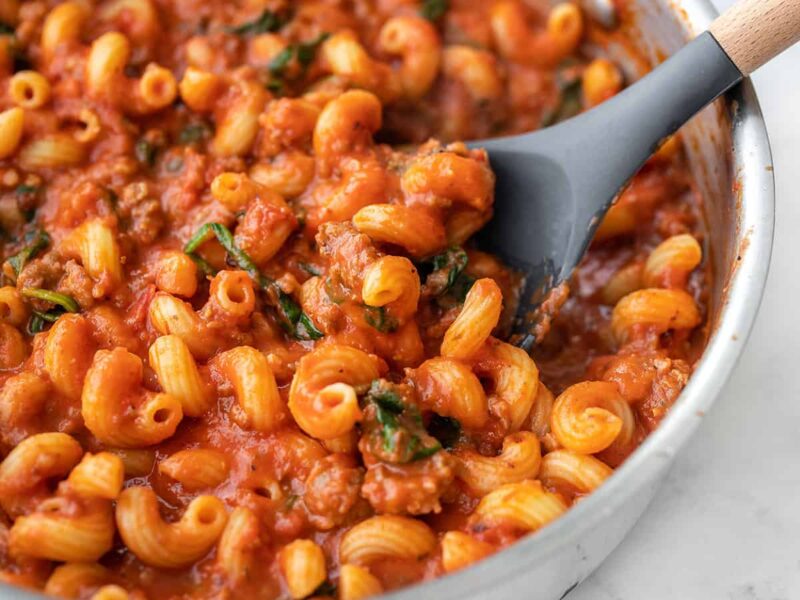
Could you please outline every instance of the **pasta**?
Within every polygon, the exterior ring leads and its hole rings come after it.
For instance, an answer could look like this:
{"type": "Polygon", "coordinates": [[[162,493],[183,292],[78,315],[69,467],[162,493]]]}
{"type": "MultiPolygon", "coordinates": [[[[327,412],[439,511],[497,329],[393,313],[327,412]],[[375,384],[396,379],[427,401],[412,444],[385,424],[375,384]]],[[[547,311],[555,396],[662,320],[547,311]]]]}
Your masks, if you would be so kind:
{"type": "Polygon", "coordinates": [[[190,564],[205,554],[221,535],[228,517],[225,507],[220,500],[211,496],[198,496],[189,505],[179,521],[172,523],[165,523],[159,514],[155,493],[148,488],[132,487],[125,490],[118,499],[115,515],[121,537],[138,558],[149,565],[166,568],[174,568],[190,564]]]}
{"type": "Polygon", "coordinates": [[[0,323],[0,491],[2,580],[56,596],[97,600],[160,598],[366,598],[463,569],[545,527],[604,483],[670,411],[704,346],[711,250],[680,135],[667,140],[611,207],[575,276],[530,316],[518,305],[526,283],[519,272],[481,249],[480,231],[494,215],[496,190],[490,155],[476,140],[525,132],[560,121],[606,101],[639,75],[606,48],[629,47],[624,29],[602,28],[577,3],[539,0],[330,2],[316,1],[131,0],[20,2],[0,4],[0,323]],[[529,316],[538,342],[529,352],[518,343],[529,316]]]}

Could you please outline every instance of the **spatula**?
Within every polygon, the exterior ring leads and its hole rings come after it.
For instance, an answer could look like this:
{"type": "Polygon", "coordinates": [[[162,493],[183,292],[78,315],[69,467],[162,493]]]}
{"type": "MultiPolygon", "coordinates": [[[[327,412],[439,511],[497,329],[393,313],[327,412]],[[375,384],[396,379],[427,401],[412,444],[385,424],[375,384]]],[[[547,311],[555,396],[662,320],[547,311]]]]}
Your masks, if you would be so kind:
{"type": "Polygon", "coordinates": [[[586,251],[597,226],[621,190],[662,142],[712,101],[800,39],[800,0],[740,0],[701,35],[636,83],[598,107],[552,127],[533,133],[476,142],[474,146],[487,148],[497,179],[495,216],[483,233],[482,244],[525,274],[526,281],[515,328],[522,346],[528,348],[536,341],[525,319],[550,290],[568,279],[586,251]]]}

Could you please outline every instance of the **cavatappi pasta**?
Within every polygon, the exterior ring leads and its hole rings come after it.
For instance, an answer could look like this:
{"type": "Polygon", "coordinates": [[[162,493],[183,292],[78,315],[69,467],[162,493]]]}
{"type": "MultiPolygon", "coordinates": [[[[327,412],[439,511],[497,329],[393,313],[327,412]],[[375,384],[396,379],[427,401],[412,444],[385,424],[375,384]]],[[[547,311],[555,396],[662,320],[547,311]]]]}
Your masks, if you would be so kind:
{"type": "Polygon", "coordinates": [[[602,52],[608,40],[624,41],[624,31],[604,31],[574,2],[535,0],[399,0],[336,2],[325,0],[0,0],[0,518],[0,580],[60,597],[90,600],[218,598],[358,600],[459,570],[546,526],[604,482],[670,410],[704,345],[708,272],[700,208],[678,136],[667,141],[611,209],[532,356],[508,338],[521,278],[469,239],[493,216],[494,178],[486,152],[469,148],[461,141],[526,131],[553,123],[608,100],[637,75],[602,52]]]}

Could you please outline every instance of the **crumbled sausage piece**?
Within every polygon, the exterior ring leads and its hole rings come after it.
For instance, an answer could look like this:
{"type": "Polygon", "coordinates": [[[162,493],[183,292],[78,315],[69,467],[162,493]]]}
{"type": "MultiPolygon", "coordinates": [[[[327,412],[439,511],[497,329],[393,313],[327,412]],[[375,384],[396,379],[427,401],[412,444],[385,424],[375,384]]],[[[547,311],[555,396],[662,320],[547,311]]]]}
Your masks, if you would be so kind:
{"type": "Polygon", "coordinates": [[[321,225],[316,239],[321,254],[330,260],[329,276],[340,279],[347,287],[354,291],[360,291],[363,275],[367,267],[378,258],[378,252],[367,235],[358,232],[350,222],[332,222],[321,225]]]}
{"type": "Polygon", "coordinates": [[[682,360],[673,360],[666,358],[654,360],[656,372],[649,395],[644,400],[637,408],[642,422],[649,432],[654,430],[672,406],[687,383],[692,370],[690,365],[682,360]]]}
{"type": "Polygon", "coordinates": [[[93,295],[94,281],[80,264],[73,260],[68,260],[64,267],[64,274],[59,283],[57,289],[59,293],[65,294],[71,297],[77,301],[81,308],[86,309],[90,308],[94,305],[95,299],[93,295]]]}
{"type": "Polygon", "coordinates": [[[387,463],[377,463],[368,469],[361,491],[362,495],[369,501],[375,511],[379,513],[416,515],[441,512],[440,499],[453,481],[455,473],[455,460],[447,451],[439,451],[429,458],[404,465],[391,465],[387,463]]]}
{"type": "Polygon", "coordinates": [[[125,225],[124,229],[131,240],[138,245],[143,245],[151,243],[156,239],[165,223],[165,218],[160,204],[158,200],[150,196],[148,186],[145,182],[136,182],[128,185],[124,188],[117,208],[119,216],[123,219],[125,225]]]}
{"type": "Polygon", "coordinates": [[[314,465],[305,482],[306,487],[303,499],[309,514],[309,521],[318,529],[327,530],[341,524],[359,499],[359,491],[363,476],[363,470],[355,466],[355,462],[350,456],[343,454],[333,454],[320,460],[314,465]]]}

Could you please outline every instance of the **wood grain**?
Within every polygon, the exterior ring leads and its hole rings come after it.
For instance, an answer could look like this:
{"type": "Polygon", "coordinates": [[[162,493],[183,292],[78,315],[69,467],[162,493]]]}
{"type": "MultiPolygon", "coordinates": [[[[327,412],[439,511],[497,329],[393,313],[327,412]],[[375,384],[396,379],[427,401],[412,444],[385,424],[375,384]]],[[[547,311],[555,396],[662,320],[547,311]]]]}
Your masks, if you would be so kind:
{"type": "Polygon", "coordinates": [[[744,75],[748,75],[795,43],[800,40],[800,0],[741,0],[712,23],[710,32],[744,75]]]}

